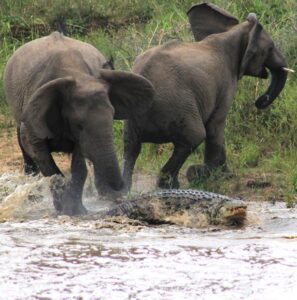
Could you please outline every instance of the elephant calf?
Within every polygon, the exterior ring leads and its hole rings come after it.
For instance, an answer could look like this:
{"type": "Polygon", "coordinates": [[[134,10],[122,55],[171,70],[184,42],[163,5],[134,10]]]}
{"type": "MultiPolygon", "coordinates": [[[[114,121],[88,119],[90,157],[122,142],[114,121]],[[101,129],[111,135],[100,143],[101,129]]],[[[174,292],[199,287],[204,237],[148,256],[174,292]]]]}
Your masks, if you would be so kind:
{"type": "Polygon", "coordinates": [[[61,174],[52,157],[50,152],[57,151],[72,153],[71,172],[71,180],[61,199],[55,199],[54,204],[57,210],[64,214],[73,215],[87,212],[82,203],[82,192],[87,173],[85,158],[93,162],[96,188],[100,194],[115,197],[119,196],[124,189],[124,185],[114,148],[112,131],[113,119],[123,119],[143,114],[150,106],[153,100],[154,89],[149,81],[141,76],[132,73],[116,71],[108,69],[108,63],[102,54],[95,48],[89,44],[66,37],[55,31],[51,35],[29,42],[18,49],[8,61],[4,75],[6,96],[17,124],[17,132],[19,144],[23,154],[25,173],[30,174],[35,174],[40,170],[44,176],[50,176],[54,174],[61,174]]]}
{"type": "Polygon", "coordinates": [[[172,155],[161,171],[158,182],[159,188],[175,188],[179,186],[178,175],[180,169],[187,158],[196,147],[205,141],[205,147],[204,166],[191,166],[187,173],[188,179],[193,180],[195,176],[199,176],[219,167],[227,170],[224,142],[224,130],[226,117],[234,97],[238,82],[244,75],[254,76],[260,78],[268,78],[267,67],[273,76],[268,90],[256,101],[256,106],[261,109],[267,107],[279,94],[285,85],[287,74],[285,60],[268,35],[257,20],[255,14],[249,14],[246,21],[240,24],[236,18],[214,5],[205,3],[192,7],[188,12],[189,19],[196,42],[192,43],[176,41],[152,48],[141,55],[136,59],[133,69],[135,73],[143,76],[151,81],[157,92],[152,106],[141,118],[135,117],[125,122],[124,137],[124,156],[123,175],[128,187],[130,187],[133,168],[143,142],[160,143],[174,143],[174,150],[172,155]]]}

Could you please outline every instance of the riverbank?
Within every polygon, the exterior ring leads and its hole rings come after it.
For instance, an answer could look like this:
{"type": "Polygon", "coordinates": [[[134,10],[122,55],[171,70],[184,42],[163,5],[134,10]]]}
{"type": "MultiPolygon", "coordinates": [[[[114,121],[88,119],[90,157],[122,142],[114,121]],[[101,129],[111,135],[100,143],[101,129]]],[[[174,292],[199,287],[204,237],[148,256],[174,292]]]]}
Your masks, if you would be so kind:
{"type": "MultiPolygon", "coordinates": [[[[5,102],[2,80],[5,63],[14,50],[26,42],[58,29],[64,30],[67,35],[93,44],[107,57],[113,56],[116,69],[130,70],[136,56],[152,46],[161,44],[173,39],[181,39],[187,41],[194,41],[187,20],[186,11],[194,2],[186,0],[181,1],[155,0],[142,1],[138,0],[112,1],[81,1],[34,1],[30,0],[22,1],[22,6],[16,1],[3,0],[0,9],[0,126],[0,173],[15,171],[22,172],[21,154],[16,139],[13,119],[5,102]]],[[[229,113],[225,132],[228,164],[234,175],[231,179],[225,179],[220,174],[216,174],[205,182],[198,183],[193,187],[230,195],[248,197],[271,201],[286,201],[290,207],[296,202],[297,188],[297,101],[297,78],[296,74],[290,74],[285,88],[278,99],[267,110],[259,111],[254,107],[254,101],[267,87],[269,81],[252,78],[245,78],[240,81],[236,98],[229,113]]],[[[217,0],[212,1],[243,21],[250,12],[255,12],[264,28],[270,33],[273,39],[287,59],[289,68],[297,70],[297,33],[297,3],[293,0],[284,0],[280,6],[279,1],[232,1],[217,0]]],[[[145,145],[136,166],[136,174],[147,175],[154,181],[161,167],[169,157],[172,145],[145,145]]],[[[186,168],[193,163],[201,163],[203,159],[203,145],[184,163],[180,177],[183,187],[189,187],[185,178],[186,168]]],[[[122,122],[116,121],[114,127],[115,142],[120,161],[122,156],[122,122]]],[[[65,172],[69,167],[69,159],[67,155],[58,154],[54,157],[65,172]]]]}

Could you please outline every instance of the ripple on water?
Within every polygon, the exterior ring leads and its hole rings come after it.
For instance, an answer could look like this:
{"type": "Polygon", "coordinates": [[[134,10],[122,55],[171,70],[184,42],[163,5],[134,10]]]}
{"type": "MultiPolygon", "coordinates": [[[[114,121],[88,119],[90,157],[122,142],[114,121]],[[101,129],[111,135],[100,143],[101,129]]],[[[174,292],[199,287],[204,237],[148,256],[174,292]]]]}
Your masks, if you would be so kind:
{"type": "MultiPolygon", "coordinates": [[[[249,203],[250,224],[239,230],[222,230],[215,228],[196,230],[172,226],[146,227],[139,224],[134,224],[124,219],[117,223],[99,220],[87,221],[77,218],[57,217],[53,209],[46,178],[33,179],[15,174],[0,177],[0,184],[7,184],[6,191],[1,190],[0,211],[7,207],[5,218],[9,220],[0,224],[0,299],[173,299],[283,299],[294,299],[297,292],[297,250],[296,209],[286,209],[282,202],[272,205],[268,203],[249,203]],[[28,201],[28,195],[40,195],[33,201],[28,201]]],[[[99,210],[104,204],[98,204],[92,196],[84,199],[88,207],[99,210]]]]}

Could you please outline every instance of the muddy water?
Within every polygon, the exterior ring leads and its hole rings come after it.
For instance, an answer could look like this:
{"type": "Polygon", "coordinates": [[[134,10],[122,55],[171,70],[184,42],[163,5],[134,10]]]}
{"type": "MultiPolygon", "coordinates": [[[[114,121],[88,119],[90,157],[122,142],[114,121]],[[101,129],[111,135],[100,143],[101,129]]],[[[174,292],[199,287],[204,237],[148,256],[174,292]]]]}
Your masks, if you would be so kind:
{"type": "MultiPolygon", "coordinates": [[[[297,289],[297,209],[287,209],[283,203],[249,203],[249,219],[246,227],[236,230],[222,230],[218,228],[188,229],[171,226],[148,227],[123,219],[112,221],[89,221],[61,216],[57,216],[52,206],[48,178],[33,179],[16,174],[3,174],[0,178],[0,299],[174,299],[296,299],[297,289]]],[[[90,187],[86,189],[85,203],[89,210],[96,211],[108,206],[108,203],[99,203],[90,187]]]]}

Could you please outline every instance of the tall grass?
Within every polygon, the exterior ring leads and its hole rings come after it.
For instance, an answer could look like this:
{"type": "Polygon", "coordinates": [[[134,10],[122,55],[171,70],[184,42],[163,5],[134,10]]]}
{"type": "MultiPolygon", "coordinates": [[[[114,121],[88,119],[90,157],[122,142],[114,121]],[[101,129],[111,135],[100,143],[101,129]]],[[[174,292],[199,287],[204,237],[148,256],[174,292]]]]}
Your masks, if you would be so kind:
{"type": "MultiPolygon", "coordinates": [[[[1,0],[0,9],[0,78],[3,72],[5,63],[14,50],[25,42],[59,29],[65,30],[68,35],[95,45],[107,57],[114,56],[116,69],[130,70],[136,57],[147,49],[173,39],[193,41],[185,12],[196,2],[187,0],[115,0],[111,1],[81,0],[1,0]]],[[[296,151],[297,145],[297,78],[296,73],[289,75],[285,90],[269,109],[260,112],[255,108],[254,101],[267,86],[268,81],[245,77],[240,83],[236,97],[228,116],[226,130],[226,142],[229,165],[235,174],[243,177],[247,174],[275,173],[275,183],[291,200],[297,191],[296,151]]],[[[211,1],[243,21],[251,11],[256,13],[260,22],[269,33],[287,59],[289,67],[297,70],[297,0],[272,0],[268,1],[254,0],[241,0],[235,1],[215,0],[211,1]]],[[[144,170],[152,169],[155,173],[168,158],[172,145],[158,147],[145,145],[136,168],[144,170]]],[[[122,122],[116,122],[114,127],[117,149],[122,153],[122,122]]],[[[2,79],[0,85],[0,112],[10,118],[4,99],[2,79]]],[[[215,178],[213,189],[217,191],[225,191],[230,183],[215,178]]],[[[185,165],[202,160],[203,145],[189,159],[185,165]]],[[[212,185],[208,182],[208,187],[212,185]]]]}

